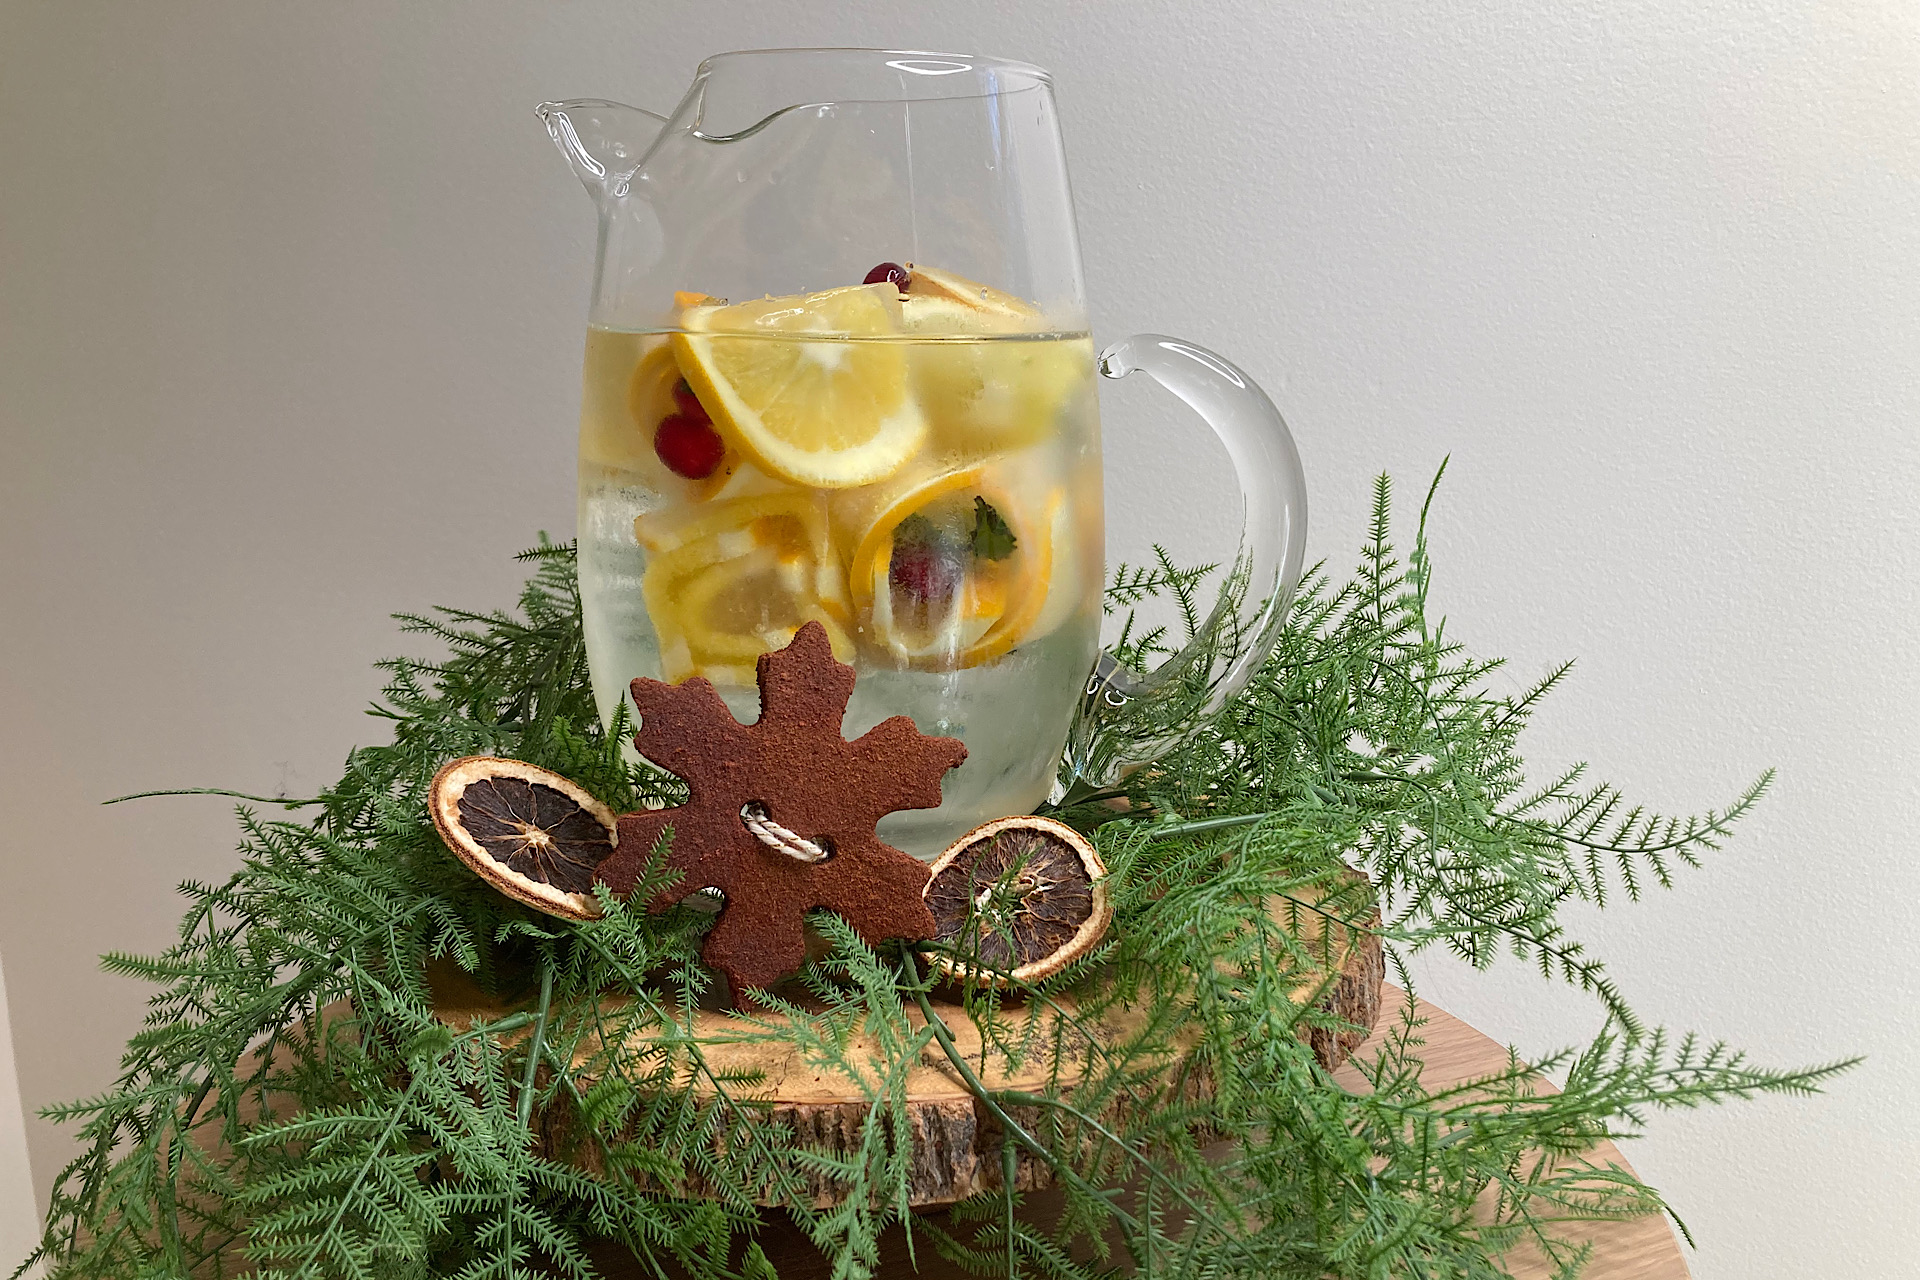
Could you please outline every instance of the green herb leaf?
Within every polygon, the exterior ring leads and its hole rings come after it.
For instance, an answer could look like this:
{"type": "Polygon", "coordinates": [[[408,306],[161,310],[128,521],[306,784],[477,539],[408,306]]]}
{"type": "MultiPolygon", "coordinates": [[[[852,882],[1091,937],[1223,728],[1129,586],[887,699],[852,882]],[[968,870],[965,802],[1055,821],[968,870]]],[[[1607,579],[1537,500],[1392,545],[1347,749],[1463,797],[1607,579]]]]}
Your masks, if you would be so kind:
{"type": "Polygon", "coordinates": [[[931,547],[943,541],[939,531],[926,516],[916,512],[900,520],[893,531],[893,543],[895,547],[931,547]]]}
{"type": "Polygon", "coordinates": [[[1007,559],[1017,547],[1017,539],[1000,513],[983,498],[976,496],[974,500],[974,522],[970,540],[973,553],[976,558],[992,561],[1007,559]]]}

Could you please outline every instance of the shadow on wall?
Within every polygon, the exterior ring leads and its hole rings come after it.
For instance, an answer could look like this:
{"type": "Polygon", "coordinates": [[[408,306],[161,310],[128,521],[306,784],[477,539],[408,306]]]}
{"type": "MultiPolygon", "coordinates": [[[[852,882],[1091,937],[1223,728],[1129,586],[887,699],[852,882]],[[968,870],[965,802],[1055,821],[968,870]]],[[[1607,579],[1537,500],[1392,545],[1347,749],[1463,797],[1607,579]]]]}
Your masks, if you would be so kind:
{"type": "Polygon", "coordinates": [[[30,1174],[22,1108],[7,1015],[4,968],[0,966],[0,1274],[9,1273],[30,1252],[39,1235],[38,1213],[30,1174]]]}

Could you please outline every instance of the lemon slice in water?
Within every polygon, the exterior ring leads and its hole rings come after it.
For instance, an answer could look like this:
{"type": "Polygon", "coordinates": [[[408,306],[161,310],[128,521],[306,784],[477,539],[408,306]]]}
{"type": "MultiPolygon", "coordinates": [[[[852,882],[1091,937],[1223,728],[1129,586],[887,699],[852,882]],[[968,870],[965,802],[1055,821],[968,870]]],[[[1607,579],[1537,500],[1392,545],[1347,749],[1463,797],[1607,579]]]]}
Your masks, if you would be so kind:
{"type": "Polygon", "coordinates": [[[905,290],[908,295],[925,299],[938,299],[958,304],[979,315],[1013,322],[1016,328],[1037,329],[1041,323],[1040,310],[1024,300],[952,272],[917,264],[908,264],[909,278],[905,290]]]}
{"type": "Polygon", "coordinates": [[[659,641],[664,678],[674,682],[696,673],[724,685],[753,684],[755,657],[785,645],[804,621],[819,620],[826,627],[836,656],[846,662],[854,653],[848,631],[851,615],[841,563],[828,542],[824,495],[791,488],[713,502],[699,507],[650,513],[635,520],[636,536],[649,555],[641,592],[659,641]]]}
{"type": "Polygon", "coordinates": [[[941,443],[967,450],[1018,448],[1051,434],[1060,415],[1076,394],[1091,394],[1094,369],[1090,339],[1048,332],[1046,317],[1025,302],[962,278],[928,268],[915,268],[902,304],[902,325],[917,341],[910,347],[916,393],[941,443]]]}
{"type": "Polygon", "coordinates": [[[898,290],[884,282],[725,306],[692,306],[683,311],[673,347],[680,368],[724,435],[768,473],[802,485],[820,488],[844,488],[873,483],[889,476],[920,448],[927,429],[911,388],[906,349],[895,339],[900,333],[898,290]]]}

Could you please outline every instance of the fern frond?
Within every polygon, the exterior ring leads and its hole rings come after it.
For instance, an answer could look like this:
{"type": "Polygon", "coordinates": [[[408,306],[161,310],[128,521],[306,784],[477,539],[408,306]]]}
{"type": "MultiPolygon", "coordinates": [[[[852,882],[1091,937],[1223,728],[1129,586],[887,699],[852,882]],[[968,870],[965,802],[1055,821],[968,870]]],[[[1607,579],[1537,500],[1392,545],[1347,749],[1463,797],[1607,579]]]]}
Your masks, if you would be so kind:
{"type": "MultiPolygon", "coordinates": [[[[400,621],[444,648],[440,658],[390,660],[375,714],[391,740],[354,750],[305,823],[240,812],[241,869],[220,883],[187,882],[177,939],[158,955],[109,954],[106,967],[157,987],[113,1090],[45,1112],[77,1128],[82,1150],[56,1180],[38,1264],[56,1280],[231,1276],[493,1280],[598,1276],[592,1242],[617,1241],[651,1273],[766,1280],[772,1269],[748,1236],[767,1211],[789,1214],[844,1278],[871,1275],[890,1231],[984,1274],[1096,1280],[1124,1267],[1157,1276],[1257,1280],[1424,1275],[1500,1278],[1499,1252],[1528,1239],[1569,1276],[1585,1255],[1552,1233],[1555,1222],[1665,1211],[1658,1193],[1579,1154],[1664,1110],[1819,1089],[1851,1060],[1786,1072],[1755,1067],[1728,1047],[1642,1029],[1622,991],[1560,921],[1567,901],[1634,897],[1717,848],[1765,790],[1770,773],[1724,808],[1667,817],[1574,769],[1530,787],[1517,737],[1566,666],[1512,698],[1488,688],[1499,661],[1476,658],[1432,618],[1427,498],[1406,559],[1392,543],[1391,483],[1379,478],[1357,572],[1338,587],[1316,566],[1298,592],[1276,650],[1239,697],[1206,715],[1211,669],[1245,643],[1234,608],[1209,607],[1213,567],[1122,566],[1105,598],[1109,612],[1163,599],[1173,627],[1122,625],[1119,656],[1143,667],[1183,640],[1199,655],[1136,720],[1105,723],[1121,752],[1172,744],[1110,791],[1063,809],[1102,849],[1115,924],[1096,952],[1043,983],[964,987],[956,1015],[935,1015],[914,953],[871,946],[831,914],[812,919],[828,953],[720,1036],[801,1061],[864,1103],[858,1142],[829,1148],[779,1119],[758,1071],[725,1067],[695,1014],[714,982],[697,960],[706,918],[684,908],[653,914],[603,895],[601,920],[564,924],[496,895],[448,854],[425,815],[426,787],[446,758],[479,752],[523,758],[569,775],[618,812],[685,797],[679,780],[622,755],[626,715],[602,729],[588,684],[572,549],[541,541],[516,610],[432,610],[400,621]],[[1510,954],[1596,997],[1606,1025],[1590,1045],[1441,1091],[1421,1085],[1421,1024],[1410,997],[1359,1067],[1371,1087],[1349,1092],[1319,1065],[1301,1032],[1343,1028],[1317,1003],[1338,964],[1333,938],[1379,933],[1404,986],[1406,955],[1440,946],[1482,967],[1510,954]],[[999,1180],[938,1223],[912,1212],[914,1138],[907,1080],[929,1058],[945,1062],[1005,1141],[999,1180]],[[510,1012],[455,1030],[434,1017],[434,977],[455,970],[510,1012]],[[995,1091],[954,1048],[943,1017],[967,1017],[988,1060],[1033,1083],[995,1091]],[[1042,1225],[1014,1180],[1021,1151],[1050,1171],[1060,1212],[1042,1225]],[[1565,1071],[1558,1095],[1533,1087],[1541,1068],[1565,1071]],[[1222,1133],[1240,1140],[1226,1159],[1208,1144],[1222,1133]]],[[[662,838],[634,899],[645,903],[670,882],[662,838]]],[[[1246,588],[1235,568],[1220,599],[1246,588]]]]}

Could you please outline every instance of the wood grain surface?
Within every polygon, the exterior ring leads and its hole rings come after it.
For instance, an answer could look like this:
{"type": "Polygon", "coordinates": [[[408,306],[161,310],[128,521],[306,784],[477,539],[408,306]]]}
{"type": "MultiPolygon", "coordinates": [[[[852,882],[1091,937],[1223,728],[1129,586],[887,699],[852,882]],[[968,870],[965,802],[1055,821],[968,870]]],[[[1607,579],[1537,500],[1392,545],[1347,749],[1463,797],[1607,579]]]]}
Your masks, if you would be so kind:
{"type": "MultiPolygon", "coordinates": [[[[858,1082],[807,1061],[797,1048],[744,1025],[725,1010],[697,1012],[692,1029],[704,1042],[703,1056],[710,1071],[723,1078],[756,1079],[750,1093],[772,1106],[762,1121],[791,1131],[817,1150],[850,1157],[860,1152],[872,1105],[858,1082]]],[[[1002,1185],[1002,1144],[998,1122],[985,1115],[948,1059],[930,1048],[908,1074],[906,1115],[914,1157],[909,1177],[909,1201],[916,1209],[948,1205],[1002,1185]]],[[[1329,980],[1301,987],[1295,999],[1312,999],[1348,1026],[1303,1028],[1303,1036],[1329,1070],[1346,1059],[1378,1021],[1385,966],[1380,939],[1373,930],[1351,930],[1304,911],[1288,927],[1304,944],[1320,950],[1329,980]]],[[[958,1052],[992,1090],[1042,1092],[1056,1076],[1068,1082],[1084,1074],[1085,1062],[1055,1058],[1043,1048],[1055,1039],[1051,1029],[1074,1011],[1070,997],[1059,997],[1053,1010],[1034,1008],[1033,1052],[1016,1066],[983,1044],[979,1028],[956,1001],[937,995],[929,1002],[951,1031],[958,1052]]],[[[465,975],[443,963],[430,970],[436,1015],[457,1029],[507,1013],[507,1007],[481,993],[465,975]]],[[[593,1146],[577,1142],[570,1109],[558,1108],[533,1117],[542,1148],[566,1152],[597,1174],[593,1146]]],[[[1095,1032],[1106,1044],[1118,1044],[1144,1031],[1145,1017],[1121,1008],[1104,1015],[1095,1032]]],[[[1053,1176],[1045,1164],[1022,1150],[1015,1158],[1015,1187],[1030,1192],[1047,1188],[1053,1176]]],[[[844,1196],[844,1187],[827,1172],[803,1172],[807,1193],[816,1207],[827,1208],[844,1196]]],[[[575,1079],[584,1090],[602,1067],[600,1041],[588,1037],[574,1051],[575,1079]]],[[[712,1195],[712,1189],[695,1174],[682,1184],[647,1188],[675,1195],[712,1195]]],[[[849,1058],[882,1057],[878,1043],[857,1033],[848,1044],[849,1058]]],[[[1184,1063],[1191,1045],[1166,1044],[1163,1068],[1170,1073],[1184,1063]]],[[[1064,1053],[1087,1053],[1076,1033],[1057,1037],[1064,1053]]],[[[700,1079],[686,1081],[696,1094],[709,1091],[700,1079]]],[[[769,1185],[759,1203],[780,1203],[769,1185]]],[[[917,1009],[907,1011],[916,1030],[924,1023],[917,1009]]],[[[1031,1123],[1032,1115],[1015,1107],[1015,1118],[1031,1123]]]]}
{"type": "MultiPolygon", "coordinates": [[[[1563,1231],[1567,1239],[1590,1239],[1596,1250],[1584,1280],[1689,1280],[1690,1275],[1676,1239],[1663,1218],[1644,1218],[1629,1221],[1571,1224],[1563,1231]]],[[[1439,1008],[1423,1001],[1416,1007],[1426,1021],[1423,1081],[1431,1090],[1504,1068],[1507,1049],[1439,1008]]],[[[757,1238],[785,1280],[829,1280],[833,1267],[782,1215],[772,1213],[757,1238]]],[[[884,1236],[881,1280],[958,1280],[966,1274],[942,1260],[923,1242],[917,1253],[917,1270],[908,1260],[905,1235],[897,1226],[884,1236]]],[[[612,1245],[593,1251],[607,1280],[659,1280],[659,1274],[612,1245]]],[[[1552,1270],[1529,1248],[1506,1259],[1517,1280],[1546,1280],[1552,1270]]],[[[1041,1190],[1027,1197],[1033,1217],[1043,1221],[1058,1209],[1056,1196],[1041,1190]]],[[[1389,985],[1385,990],[1383,1025],[1390,1025],[1404,994],[1389,985]]],[[[1603,1143],[1591,1153],[1596,1163],[1613,1162],[1631,1168],[1610,1143],[1603,1143]]],[[[1365,1081],[1350,1064],[1336,1070],[1336,1078],[1348,1088],[1365,1088],[1365,1081]]],[[[1369,1056],[1384,1032],[1379,1031],[1358,1049],[1357,1057],[1369,1056]]],[[[238,1257],[228,1257],[227,1266],[238,1266],[238,1257]]]]}
{"type": "MultiPolygon", "coordinates": [[[[1679,1243],[1664,1217],[1646,1217],[1620,1221],[1566,1224],[1559,1233],[1564,1239],[1592,1241],[1595,1252],[1582,1280],[1691,1280],[1679,1243]]],[[[1508,1049],[1435,1005],[1420,1000],[1416,1011],[1425,1018],[1422,1083],[1432,1091],[1469,1079],[1504,1069],[1508,1049]]],[[[1531,1245],[1516,1250],[1505,1259],[1516,1280],[1547,1280],[1553,1271],[1531,1245]]],[[[1356,1056],[1365,1057],[1384,1033],[1406,995],[1396,987],[1386,987],[1382,1026],[1356,1056]]],[[[1596,1165],[1616,1164],[1629,1171],[1631,1167],[1612,1142],[1602,1142],[1587,1155],[1596,1165]]],[[[1350,1063],[1336,1070],[1335,1078],[1350,1089],[1365,1089],[1365,1081],[1350,1063]]],[[[1543,1078],[1538,1086],[1543,1093],[1556,1092],[1543,1078]]]]}
{"type": "MultiPolygon", "coordinates": [[[[1567,1224],[1562,1233],[1569,1240],[1590,1240],[1595,1248],[1583,1280],[1689,1280],[1690,1275],[1678,1243],[1664,1218],[1653,1217],[1624,1221],[1567,1224]]],[[[1417,1007],[1426,1020],[1423,1083],[1434,1089],[1505,1068],[1507,1048],[1424,1000],[1417,1007]]],[[[770,1215],[770,1223],[757,1238],[784,1280],[829,1280],[832,1265],[783,1217],[770,1215]]],[[[924,1240],[917,1250],[917,1268],[908,1261],[905,1234],[897,1226],[883,1238],[881,1280],[958,1280],[967,1274],[938,1257],[924,1240]]],[[[609,1247],[596,1257],[610,1280],[651,1280],[655,1273],[609,1247]]],[[[1547,1280],[1552,1271],[1534,1249],[1517,1250],[1505,1260],[1517,1280],[1547,1280]]],[[[1603,1143],[1589,1155],[1597,1163],[1631,1168],[1611,1143],[1603,1143]]],[[[1048,1191],[1029,1196],[1034,1218],[1043,1219],[1057,1210],[1048,1191]]],[[[1383,1024],[1389,1024],[1405,994],[1387,986],[1383,1024]]],[[[1335,1073],[1348,1088],[1366,1088],[1364,1079],[1349,1064],[1335,1073]]],[[[1357,1053],[1366,1056],[1385,1032],[1378,1031],[1357,1053]]],[[[1552,1086],[1543,1080],[1540,1089],[1551,1092],[1552,1086]]]]}

